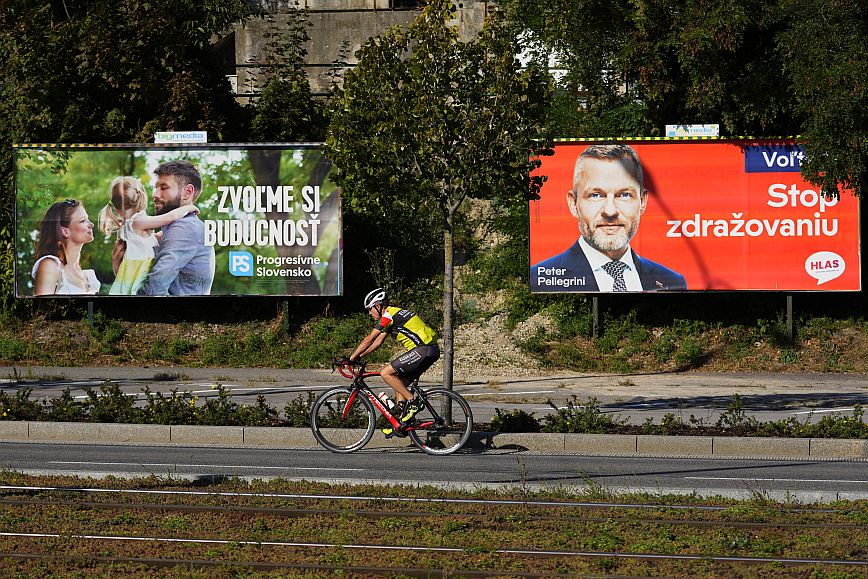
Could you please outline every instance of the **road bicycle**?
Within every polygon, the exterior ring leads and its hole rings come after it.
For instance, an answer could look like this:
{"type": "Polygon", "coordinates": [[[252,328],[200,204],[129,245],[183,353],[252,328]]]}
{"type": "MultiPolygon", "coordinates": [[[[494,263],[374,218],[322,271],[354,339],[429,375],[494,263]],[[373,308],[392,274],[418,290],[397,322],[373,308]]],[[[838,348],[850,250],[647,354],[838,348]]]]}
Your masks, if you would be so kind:
{"type": "Polygon", "coordinates": [[[372,438],[378,426],[376,409],[385,420],[379,420],[381,427],[389,423],[398,437],[408,436],[414,445],[430,455],[448,455],[461,449],[469,439],[473,425],[472,412],[466,400],[455,392],[442,388],[423,389],[418,384],[418,378],[411,383],[407,390],[421,398],[424,407],[409,423],[402,424],[399,416],[392,412],[365,382],[366,377],[379,377],[379,373],[366,371],[364,362],[353,363],[345,357],[333,359],[332,368],[351,381],[350,386],[339,386],[328,390],[318,397],[312,405],[310,423],[313,434],[320,445],[329,450],[338,453],[349,453],[363,448],[372,438]]]}

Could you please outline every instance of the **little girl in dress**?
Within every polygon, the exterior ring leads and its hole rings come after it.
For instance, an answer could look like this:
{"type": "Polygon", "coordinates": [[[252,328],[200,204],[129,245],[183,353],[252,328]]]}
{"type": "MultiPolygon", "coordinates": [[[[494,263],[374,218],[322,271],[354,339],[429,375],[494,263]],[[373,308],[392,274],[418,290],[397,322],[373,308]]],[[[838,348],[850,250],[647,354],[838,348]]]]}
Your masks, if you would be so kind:
{"type": "Polygon", "coordinates": [[[126,242],[126,251],[109,292],[110,295],[134,295],[143,284],[151,268],[155,255],[154,248],[159,244],[158,239],[153,230],[167,225],[191,212],[199,212],[197,207],[190,205],[181,206],[162,215],[150,216],[145,211],[148,201],[143,184],[139,179],[128,176],[114,178],[110,187],[111,201],[99,212],[99,228],[108,236],[117,231],[118,238],[126,242]]]}

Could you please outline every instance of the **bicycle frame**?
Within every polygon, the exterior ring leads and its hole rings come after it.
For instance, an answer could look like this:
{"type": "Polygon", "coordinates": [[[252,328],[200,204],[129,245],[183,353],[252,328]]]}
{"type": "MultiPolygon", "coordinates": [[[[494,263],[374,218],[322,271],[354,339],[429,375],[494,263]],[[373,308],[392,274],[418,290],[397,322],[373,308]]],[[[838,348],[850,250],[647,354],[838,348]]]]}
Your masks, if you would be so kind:
{"type": "MultiPolygon", "coordinates": [[[[338,372],[344,377],[353,380],[350,387],[351,393],[342,412],[342,418],[346,419],[356,397],[360,392],[366,396],[397,432],[404,433],[417,427],[422,428],[431,426],[435,421],[428,421],[416,425],[400,423],[400,417],[394,416],[390,410],[384,405],[380,399],[366,383],[365,378],[381,376],[376,372],[366,372],[364,363],[359,364],[358,369],[346,362],[341,361],[337,365],[338,372]]],[[[419,394],[428,410],[435,416],[440,417],[429,404],[422,389],[414,386],[419,381],[415,381],[407,388],[419,394]]]]}

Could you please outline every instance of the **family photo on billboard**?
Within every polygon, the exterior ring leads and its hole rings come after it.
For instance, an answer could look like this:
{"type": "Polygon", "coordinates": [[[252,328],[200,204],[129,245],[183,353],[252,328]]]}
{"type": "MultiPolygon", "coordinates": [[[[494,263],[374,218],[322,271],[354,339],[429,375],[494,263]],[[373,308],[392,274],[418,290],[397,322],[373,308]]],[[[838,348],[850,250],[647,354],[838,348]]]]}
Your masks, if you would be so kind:
{"type": "Polygon", "coordinates": [[[859,291],[861,286],[858,197],[843,189],[836,195],[823,195],[799,174],[803,150],[796,142],[784,140],[637,140],[564,142],[554,145],[554,155],[542,158],[538,174],[546,178],[538,199],[530,201],[529,287],[535,293],[584,292],[631,292],[767,290],[774,291],[859,291]]]}
{"type": "Polygon", "coordinates": [[[341,295],[341,228],[339,191],[327,178],[332,165],[315,146],[279,147],[159,147],[63,146],[19,147],[16,151],[16,296],[58,296],[341,295]]]}

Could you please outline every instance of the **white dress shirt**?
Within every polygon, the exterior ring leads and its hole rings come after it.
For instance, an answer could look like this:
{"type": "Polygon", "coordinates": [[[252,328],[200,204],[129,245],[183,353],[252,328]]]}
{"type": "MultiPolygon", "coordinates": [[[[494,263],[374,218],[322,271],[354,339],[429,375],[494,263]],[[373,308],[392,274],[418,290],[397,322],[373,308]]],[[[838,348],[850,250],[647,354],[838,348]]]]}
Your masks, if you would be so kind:
{"type": "MultiPolygon", "coordinates": [[[[589,245],[583,237],[579,237],[579,244],[592,269],[600,292],[614,292],[614,278],[607,272],[603,269],[603,265],[610,261],[610,258],[589,245]]],[[[632,257],[632,251],[628,244],[627,250],[619,261],[625,264],[625,268],[623,274],[627,291],[643,291],[638,272],[632,257]]]]}

